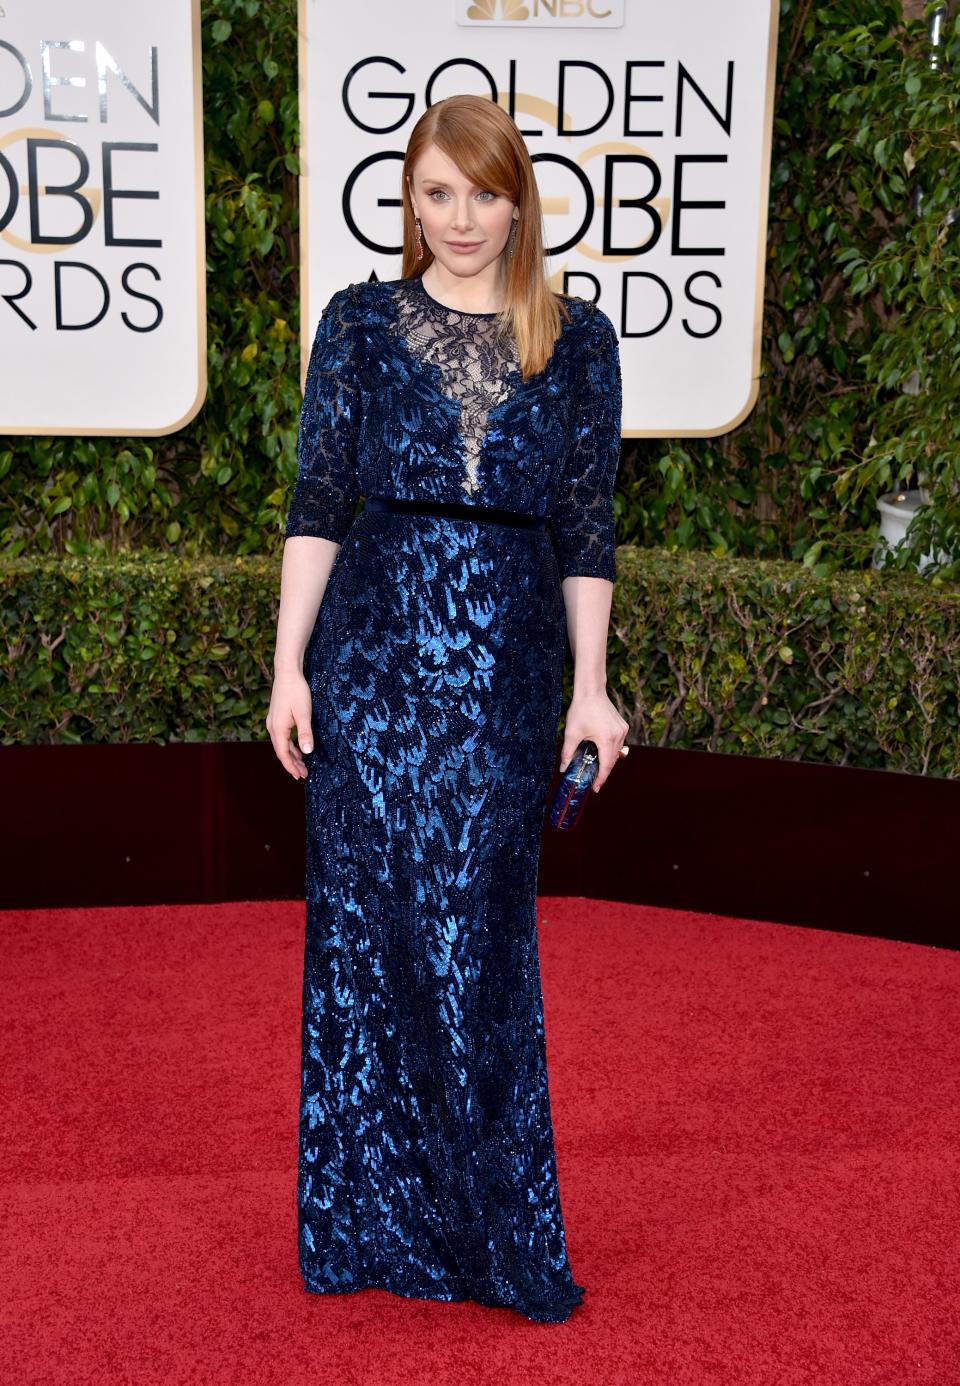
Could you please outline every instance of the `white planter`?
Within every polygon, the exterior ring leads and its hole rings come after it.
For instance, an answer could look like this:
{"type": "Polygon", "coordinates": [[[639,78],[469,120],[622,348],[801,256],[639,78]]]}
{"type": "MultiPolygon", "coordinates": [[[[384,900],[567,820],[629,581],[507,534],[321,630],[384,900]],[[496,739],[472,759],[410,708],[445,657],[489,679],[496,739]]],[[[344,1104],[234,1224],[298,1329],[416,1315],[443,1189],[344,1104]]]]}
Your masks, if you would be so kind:
{"type": "MultiPolygon", "coordinates": [[[[904,541],[909,524],[924,501],[920,489],[889,493],[879,498],[877,503],[880,516],[880,530],[871,565],[875,568],[880,567],[880,561],[888,548],[895,549],[904,541]]],[[[921,572],[933,562],[932,554],[927,553],[920,558],[918,567],[921,572]]],[[[940,562],[948,561],[946,555],[941,553],[940,562]]]]}

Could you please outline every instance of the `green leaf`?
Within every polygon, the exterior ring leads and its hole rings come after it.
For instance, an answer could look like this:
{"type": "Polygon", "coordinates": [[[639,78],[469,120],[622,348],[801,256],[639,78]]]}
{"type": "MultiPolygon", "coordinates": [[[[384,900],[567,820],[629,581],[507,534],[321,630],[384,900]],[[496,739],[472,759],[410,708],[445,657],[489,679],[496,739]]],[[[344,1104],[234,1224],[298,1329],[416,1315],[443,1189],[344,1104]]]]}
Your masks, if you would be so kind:
{"type": "Polygon", "coordinates": [[[232,25],[229,20],[219,19],[213,24],[211,32],[215,42],[220,43],[224,42],[232,34],[232,25]]]}

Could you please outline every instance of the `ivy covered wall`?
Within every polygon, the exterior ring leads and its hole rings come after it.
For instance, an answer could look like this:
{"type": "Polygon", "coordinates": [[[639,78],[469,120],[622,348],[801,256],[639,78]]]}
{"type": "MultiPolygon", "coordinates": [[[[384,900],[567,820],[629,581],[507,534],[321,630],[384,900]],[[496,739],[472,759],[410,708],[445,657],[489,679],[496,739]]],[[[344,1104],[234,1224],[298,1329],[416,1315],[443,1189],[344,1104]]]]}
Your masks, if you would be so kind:
{"type": "MultiPolygon", "coordinates": [[[[761,390],[757,406],[738,429],[715,439],[625,440],[617,500],[618,540],[737,556],[802,560],[820,575],[868,564],[874,545],[877,495],[924,479],[931,497],[914,552],[932,546],[960,554],[960,262],[960,223],[948,216],[960,203],[956,64],[960,51],[960,18],[948,18],[938,65],[931,65],[924,6],[891,0],[781,0],[761,390]]],[[[294,468],[299,405],[298,142],[296,0],[203,0],[210,392],[197,420],[177,434],[157,439],[0,438],[0,542],[5,553],[95,554],[150,549],[192,556],[277,552],[294,468]]],[[[960,579],[960,560],[931,579],[960,579]]]]}

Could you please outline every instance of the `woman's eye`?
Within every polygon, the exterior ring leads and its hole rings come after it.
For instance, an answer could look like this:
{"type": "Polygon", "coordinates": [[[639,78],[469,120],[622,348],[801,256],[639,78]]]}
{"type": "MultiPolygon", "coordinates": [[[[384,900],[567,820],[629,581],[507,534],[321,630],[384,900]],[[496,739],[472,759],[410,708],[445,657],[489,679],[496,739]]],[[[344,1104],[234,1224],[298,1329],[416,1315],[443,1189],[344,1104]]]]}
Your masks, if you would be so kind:
{"type": "MultiPolygon", "coordinates": [[[[439,197],[446,197],[446,192],[442,189],[434,189],[427,195],[431,199],[436,199],[439,197]]],[[[484,200],[495,199],[496,194],[488,190],[482,190],[479,194],[484,200]]]]}

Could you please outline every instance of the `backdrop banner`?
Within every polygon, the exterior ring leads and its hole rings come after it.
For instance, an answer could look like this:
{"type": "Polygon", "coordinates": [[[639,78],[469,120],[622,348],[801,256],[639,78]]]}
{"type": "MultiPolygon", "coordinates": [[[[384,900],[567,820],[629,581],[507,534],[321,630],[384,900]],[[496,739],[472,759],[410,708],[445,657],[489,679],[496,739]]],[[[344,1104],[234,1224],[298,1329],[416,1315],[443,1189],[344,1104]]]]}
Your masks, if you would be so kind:
{"type": "Polygon", "coordinates": [[[748,414],[757,398],[778,0],[688,0],[680,7],[644,0],[374,0],[351,6],[300,0],[302,303],[303,372],[321,309],[335,290],[357,280],[396,278],[400,272],[400,168],[410,130],[422,111],[447,95],[469,91],[497,101],[518,122],[534,161],[543,204],[552,287],[599,302],[620,333],[624,391],[623,433],[628,436],[707,436],[730,430],[748,414]]]}
{"type": "Polygon", "coordinates": [[[197,415],[206,394],[206,312],[199,0],[167,0],[156,6],[117,0],[3,0],[0,46],[0,433],[128,436],[173,433],[197,415]]]}

